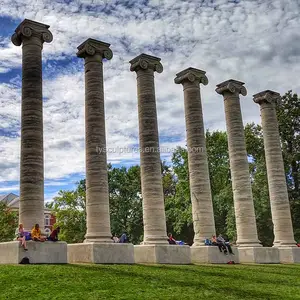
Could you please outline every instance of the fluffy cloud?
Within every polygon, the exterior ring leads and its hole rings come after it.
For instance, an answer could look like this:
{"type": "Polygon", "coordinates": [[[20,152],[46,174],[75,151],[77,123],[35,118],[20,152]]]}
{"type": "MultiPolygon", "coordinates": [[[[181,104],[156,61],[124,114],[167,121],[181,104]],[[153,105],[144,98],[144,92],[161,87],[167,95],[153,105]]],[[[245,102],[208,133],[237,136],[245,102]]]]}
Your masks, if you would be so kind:
{"type": "MultiPolygon", "coordinates": [[[[139,1],[68,1],[68,5],[61,1],[42,1],[0,0],[0,15],[11,22],[2,36],[3,40],[0,44],[0,72],[4,73],[0,78],[0,150],[2,161],[0,165],[0,182],[18,180],[20,119],[20,87],[21,47],[14,47],[10,41],[10,35],[21,20],[27,18],[49,24],[54,37],[52,44],[45,44],[43,52],[44,74],[45,179],[72,180],[73,174],[84,174],[84,83],[83,60],[76,58],[76,47],[90,37],[110,43],[115,56],[112,60],[104,63],[107,148],[126,148],[138,144],[138,127],[135,73],[129,71],[129,60],[142,52],[161,57],[165,72],[155,75],[159,131],[162,146],[170,148],[185,144],[185,128],[182,86],[174,84],[174,76],[180,71],[190,66],[205,70],[209,79],[209,85],[201,87],[205,126],[212,130],[225,129],[224,109],[222,97],[214,92],[216,84],[231,78],[244,81],[249,94],[241,99],[244,122],[260,122],[259,108],[252,100],[252,95],[262,90],[271,89],[283,93],[290,89],[300,93],[299,73],[300,39],[299,0],[287,0],[229,1],[223,0],[185,1],[163,0],[139,1]]],[[[115,164],[129,165],[139,161],[139,153],[116,153],[108,153],[108,160],[115,164]]],[[[162,153],[162,158],[170,160],[170,153],[162,153]]]]}

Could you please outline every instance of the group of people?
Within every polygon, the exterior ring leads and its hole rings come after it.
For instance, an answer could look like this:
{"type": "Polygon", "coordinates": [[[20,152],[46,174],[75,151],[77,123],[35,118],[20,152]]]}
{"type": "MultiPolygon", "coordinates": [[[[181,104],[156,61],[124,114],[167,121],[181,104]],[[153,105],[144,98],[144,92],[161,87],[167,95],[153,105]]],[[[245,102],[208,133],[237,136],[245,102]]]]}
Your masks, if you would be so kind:
{"type": "Polygon", "coordinates": [[[56,241],[58,241],[58,235],[60,231],[60,227],[58,227],[52,231],[50,235],[48,237],[42,234],[39,224],[35,224],[30,233],[24,230],[23,224],[19,224],[18,228],[17,228],[15,233],[16,235],[16,240],[20,241],[21,245],[26,252],[28,250],[26,241],[31,240],[35,241],[44,242],[47,240],[55,242],[56,241]]]}
{"type": "MultiPolygon", "coordinates": [[[[211,239],[212,240],[209,240],[208,244],[214,246],[218,246],[220,252],[222,253],[223,252],[227,256],[229,251],[229,254],[234,255],[234,254],[231,247],[229,240],[224,238],[221,234],[217,237],[214,234],[211,239]]],[[[207,243],[207,242],[208,241],[204,242],[207,243]]]]}

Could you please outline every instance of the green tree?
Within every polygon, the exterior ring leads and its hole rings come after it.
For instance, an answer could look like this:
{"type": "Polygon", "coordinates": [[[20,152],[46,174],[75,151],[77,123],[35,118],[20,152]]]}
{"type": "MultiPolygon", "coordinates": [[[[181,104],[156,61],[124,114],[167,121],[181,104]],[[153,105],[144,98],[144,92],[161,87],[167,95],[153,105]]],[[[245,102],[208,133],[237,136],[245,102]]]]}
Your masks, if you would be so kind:
{"type": "Polygon", "coordinates": [[[296,240],[300,240],[300,98],[296,93],[292,93],[292,91],[288,91],[282,98],[282,103],[277,108],[277,116],[278,120],[285,167],[290,202],[296,240]]]}
{"type": "Polygon", "coordinates": [[[141,180],[140,179],[140,166],[133,166],[127,169],[125,167],[117,168],[113,168],[110,164],[108,167],[109,193],[110,209],[110,213],[112,234],[119,236],[125,231],[128,234],[130,242],[135,243],[141,242],[143,237],[142,214],[141,180]]]}
{"type": "Polygon", "coordinates": [[[11,210],[5,203],[1,202],[0,203],[0,242],[12,241],[14,239],[15,235],[15,231],[18,226],[18,217],[17,212],[11,211],[11,210]]]}
{"type": "Polygon", "coordinates": [[[55,226],[60,226],[61,230],[60,239],[65,241],[69,243],[78,243],[83,242],[86,231],[86,223],[85,200],[85,180],[81,180],[78,185],[75,191],[59,191],[58,196],[54,197],[53,202],[47,203],[46,206],[52,210],[56,216],[57,221],[55,226]]]}

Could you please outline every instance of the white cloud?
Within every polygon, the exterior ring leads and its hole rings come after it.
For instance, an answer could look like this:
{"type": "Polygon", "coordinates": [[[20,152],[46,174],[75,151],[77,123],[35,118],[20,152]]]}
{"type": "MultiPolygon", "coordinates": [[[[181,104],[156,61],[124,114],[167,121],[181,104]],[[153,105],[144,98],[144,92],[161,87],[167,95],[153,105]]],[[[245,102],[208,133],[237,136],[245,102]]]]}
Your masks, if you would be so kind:
{"type": "MultiPolygon", "coordinates": [[[[46,100],[44,104],[45,154],[45,177],[50,180],[65,178],[74,174],[84,174],[84,83],[83,60],[75,58],[77,46],[90,37],[102,40],[111,44],[114,56],[111,61],[104,63],[107,147],[130,147],[138,143],[138,126],[136,88],[136,75],[129,71],[129,60],[143,52],[161,57],[165,72],[155,75],[159,132],[162,140],[174,138],[175,142],[163,142],[160,146],[171,147],[185,144],[184,104],[182,86],[174,84],[174,76],[180,71],[188,67],[200,68],[206,71],[210,84],[201,87],[205,127],[212,130],[225,129],[223,98],[214,91],[216,84],[231,78],[244,81],[249,94],[245,97],[241,96],[241,102],[244,122],[260,122],[259,108],[252,100],[252,95],[267,88],[283,93],[290,89],[300,93],[299,72],[300,42],[299,27],[300,2],[296,0],[277,0],[239,1],[235,3],[223,0],[209,1],[191,1],[155,0],[149,1],[148,8],[135,0],[130,8],[113,1],[73,1],[68,5],[54,1],[42,1],[0,0],[0,15],[19,19],[30,18],[50,25],[54,38],[53,43],[44,45],[44,95],[46,100]]],[[[0,81],[0,129],[19,133],[20,105],[20,77],[9,83],[0,81]]],[[[5,164],[1,164],[0,181],[18,180],[19,152],[19,137],[4,136],[0,137],[0,152],[5,164]]],[[[21,65],[21,47],[12,46],[8,35],[0,45],[0,72],[6,72],[21,65]]],[[[125,164],[139,162],[139,153],[108,153],[108,160],[114,163],[125,164]]],[[[167,153],[162,153],[162,158],[170,159],[167,153]]]]}

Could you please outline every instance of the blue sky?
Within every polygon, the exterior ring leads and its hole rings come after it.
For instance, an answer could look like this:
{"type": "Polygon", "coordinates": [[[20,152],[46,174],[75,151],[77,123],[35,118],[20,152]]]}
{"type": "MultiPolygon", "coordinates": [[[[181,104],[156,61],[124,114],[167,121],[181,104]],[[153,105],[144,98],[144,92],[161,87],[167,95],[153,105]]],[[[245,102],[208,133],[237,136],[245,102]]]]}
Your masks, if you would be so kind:
{"type": "MultiPolygon", "coordinates": [[[[291,89],[300,94],[300,66],[299,62],[300,52],[300,2],[296,0],[259,0],[255,1],[201,0],[149,0],[145,1],[87,0],[82,1],[34,0],[30,1],[12,0],[0,0],[0,186],[0,194],[11,192],[19,193],[20,122],[21,96],[21,48],[12,45],[10,38],[18,24],[25,18],[48,24],[54,37],[52,44],[45,44],[43,51],[44,135],[45,161],[45,200],[49,201],[61,189],[70,189],[85,175],[84,124],[84,83],[83,60],[76,57],[76,47],[88,38],[93,38],[110,43],[114,56],[112,60],[104,63],[107,148],[137,147],[138,143],[138,124],[135,74],[129,71],[129,61],[142,52],[160,57],[165,71],[155,76],[159,131],[161,146],[169,149],[185,145],[185,127],[182,86],[174,84],[175,74],[188,67],[198,68],[206,71],[210,83],[201,89],[205,126],[211,130],[225,130],[223,98],[214,91],[216,84],[231,78],[244,82],[249,94],[241,99],[244,123],[253,122],[260,123],[259,108],[252,100],[252,95],[268,88],[283,93],[291,89]]],[[[108,161],[117,166],[139,164],[139,153],[108,153],[108,161]]],[[[163,153],[161,158],[169,160],[171,153],[163,153]]]]}

